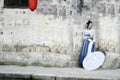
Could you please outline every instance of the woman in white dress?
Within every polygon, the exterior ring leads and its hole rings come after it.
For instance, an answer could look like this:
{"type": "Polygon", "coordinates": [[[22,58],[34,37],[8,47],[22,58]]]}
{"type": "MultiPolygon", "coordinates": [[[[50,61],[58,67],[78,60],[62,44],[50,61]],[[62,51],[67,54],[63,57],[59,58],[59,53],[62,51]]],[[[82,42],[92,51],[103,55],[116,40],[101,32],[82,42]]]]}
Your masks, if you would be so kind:
{"type": "Polygon", "coordinates": [[[84,59],[87,55],[88,54],[91,52],[95,52],[96,51],[95,42],[95,32],[93,28],[92,30],[92,21],[89,20],[87,23],[87,29],[84,30],[82,34],[83,34],[83,43],[81,51],[79,58],[79,62],[82,67],[82,64],[84,59]],[[89,47],[92,46],[92,48],[89,47]]]}

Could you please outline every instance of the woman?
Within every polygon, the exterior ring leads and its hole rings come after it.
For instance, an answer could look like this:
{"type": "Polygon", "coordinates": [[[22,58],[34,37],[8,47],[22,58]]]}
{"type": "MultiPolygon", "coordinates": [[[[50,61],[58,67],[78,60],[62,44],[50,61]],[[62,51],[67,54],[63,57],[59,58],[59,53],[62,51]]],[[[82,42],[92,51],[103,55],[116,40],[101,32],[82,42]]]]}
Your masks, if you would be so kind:
{"type": "Polygon", "coordinates": [[[87,23],[87,30],[86,28],[83,32],[83,42],[82,49],[80,55],[80,59],[79,57],[80,61],[80,62],[81,67],[84,59],[87,55],[88,54],[92,52],[96,51],[95,44],[95,32],[92,28],[92,21],[89,20],[87,23]]]}

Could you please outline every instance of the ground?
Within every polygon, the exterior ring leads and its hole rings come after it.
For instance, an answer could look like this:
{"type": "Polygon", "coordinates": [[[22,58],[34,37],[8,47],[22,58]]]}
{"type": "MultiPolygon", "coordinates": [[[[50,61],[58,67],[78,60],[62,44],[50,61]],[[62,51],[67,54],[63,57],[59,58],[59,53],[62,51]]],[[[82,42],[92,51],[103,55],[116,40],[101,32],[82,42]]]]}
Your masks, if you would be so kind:
{"type": "Polygon", "coordinates": [[[48,67],[44,68],[46,67],[30,66],[14,66],[10,65],[12,66],[0,66],[0,80],[9,80],[7,79],[12,80],[120,80],[120,69],[100,69],[102,68],[92,71],[88,71],[82,68],[64,68],[48,67]]]}

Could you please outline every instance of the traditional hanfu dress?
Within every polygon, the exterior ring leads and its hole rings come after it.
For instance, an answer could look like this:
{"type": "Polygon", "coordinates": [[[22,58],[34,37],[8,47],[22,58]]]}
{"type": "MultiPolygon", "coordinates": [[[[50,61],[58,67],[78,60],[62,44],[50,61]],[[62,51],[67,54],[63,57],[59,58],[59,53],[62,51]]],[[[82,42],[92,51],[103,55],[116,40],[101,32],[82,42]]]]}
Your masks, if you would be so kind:
{"type": "Polygon", "coordinates": [[[80,65],[82,65],[84,58],[90,53],[96,51],[95,42],[95,31],[93,29],[87,30],[89,29],[85,29],[83,32],[83,43],[81,51],[79,58],[80,65]],[[93,48],[90,47],[91,45],[92,47],[93,48]]]}

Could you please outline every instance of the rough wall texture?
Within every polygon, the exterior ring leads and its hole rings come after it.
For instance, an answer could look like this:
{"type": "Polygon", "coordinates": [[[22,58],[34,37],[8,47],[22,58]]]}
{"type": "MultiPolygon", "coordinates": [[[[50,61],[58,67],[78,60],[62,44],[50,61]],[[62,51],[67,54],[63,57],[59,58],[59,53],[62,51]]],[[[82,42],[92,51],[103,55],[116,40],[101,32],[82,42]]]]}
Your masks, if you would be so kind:
{"type": "MultiPolygon", "coordinates": [[[[78,20],[81,21],[81,27],[83,27],[86,21],[90,19],[92,20],[94,24],[94,28],[96,31],[96,36],[98,48],[101,50],[112,52],[117,52],[118,54],[119,50],[119,45],[120,41],[119,43],[120,38],[119,33],[120,30],[119,25],[120,27],[119,21],[120,13],[120,9],[119,5],[120,6],[119,2],[120,2],[119,0],[98,0],[100,1],[96,0],[84,0],[81,11],[82,11],[81,14],[81,18],[78,20]]],[[[79,31],[80,32],[82,30],[79,30],[79,31]]],[[[78,35],[79,36],[82,34],[78,35]]],[[[81,1],[83,0],[79,0],[81,1]]],[[[77,20],[76,18],[75,20],[77,20]]],[[[78,27],[80,28],[80,26],[78,27]]]]}
{"type": "MultiPolygon", "coordinates": [[[[54,61],[52,64],[50,60],[51,58],[49,57],[37,57],[38,59],[38,63],[40,60],[40,64],[39,62],[38,65],[41,64],[41,66],[45,66],[48,64],[46,64],[47,62],[53,66],[60,66],[62,67],[66,65],[66,63],[72,63],[76,65],[77,61],[72,61],[72,59],[67,59],[64,55],[65,55],[68,57],[73,57],[70,55],[74,53],[72,51],[73,47],[72,46],[73,42],[72,32],[72,28],[71,24],[74,23],[71,21],[70,23],[70,8],[71,4],[70,1],[66,2],[67,1],[57,0],[39,0],[39,4],[37,10],[33,12],[28,9],[24,9],[14,8],[16,9],[8,8],[3,8],[3,1],[1,0],[1,7],[0,12],[1,10],[0,17],[0,34],[1,32],[0,39],[0,44],[1,42],[0,49],[1,53],[2,51],[1,58],[1,63],[5,62],[6,63],[14,63],[14,65],[16,60],[16,64],[20,62],[21,59],[25,60],[23,59],[25,58],[20,56],[20,59],[14,56],[12,57],[14,58],[8,58],[11,56],[5,56],[5,54],[4,52],[10,52],[6,54],[16,55],[15,54],[20,53],[20,54],[24,53],[23,56],[27,54],[26,52],[32,52],[34,55],[39,56],[39,55],[44,56],[43,52],[47,54],[47,53],[51,53],[51,57],[52,55],[55,57],[52,57],[54,61]],[[62,63],[60,61],[59,65],[56,65],[57,62],[55,61],[65,60],[65,59],[67,60],[62,63]],[[59,56],[61,55],[63,55],[60,59],[59,56]],[[46,62],[44,62],[44,59],[46,58],[46,62]],[[45,63],[46,65],[45,65],[41,63],[45,63]],[[34,53],[38,53],[39,54],[34,54],[34,53]],[[14,60],[9,60],[9,59],[13,59],[14,60]]],[[[26,64],[30,64],[32,62],[25,62],[26,64]]],[[[28,57],[32,55],[28,54],[28,57]]]]}
{"type": "MultiPolygon", "coordinates": [[[[120,34],[119,36],[120,28],[120,22],[119,24],[120,18],[120,0],[39,0],[39,4],[37,10],[33,12],[32,12],[28,9],[21,9],[15,8],[17,9],[11,9],[3,8],[4,4],[3,5],[4,0],[0,0],[0,51],[3,52],[32,52],[37,52],[42,55],[41,52],[51,53],[53,56],[52,52],[57,54],[70,56],[71,59],[65,59],[69,62],[67,63],[76,64],[74,65],[75,67],[77,63],[78,65],[78,56],[80,52],[82,44],[82,32],[85,27],[85,24],[89,19],[93,21],[94,27],[96,31],[96,42],[98,50],[101,50],[105,52],[120,53],[120,45],[119,47],[120,41],[120,34]]],[[[65,63],[61,63],[62,66],[65,63]]],[[[64,56],[63,59],[65,58],[64,56]]],[[[49,58],[48,61],[49,63],[49,58]]]]}

